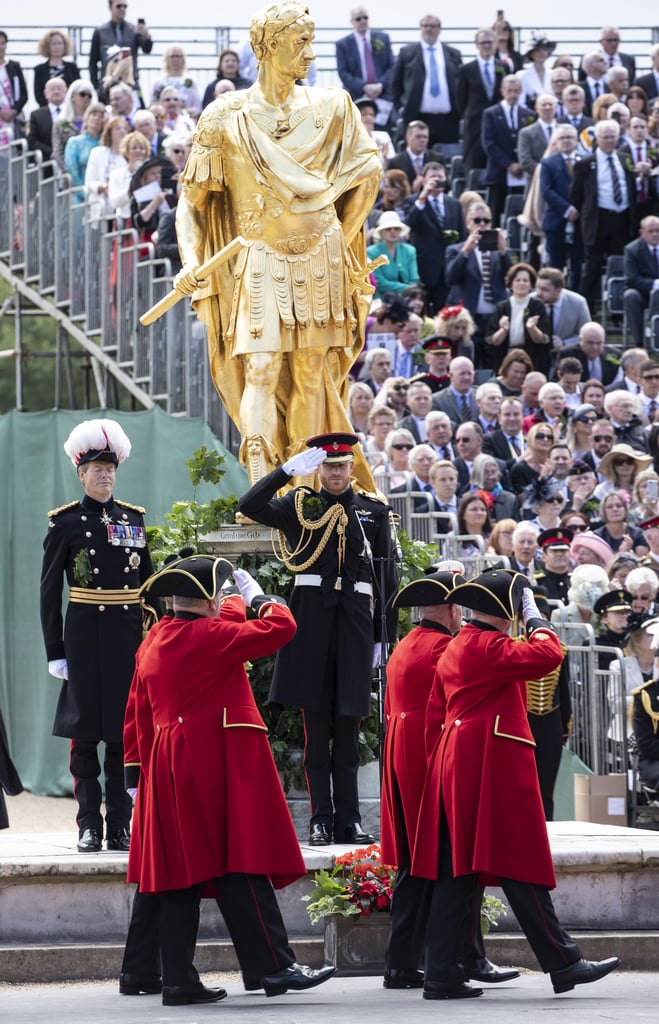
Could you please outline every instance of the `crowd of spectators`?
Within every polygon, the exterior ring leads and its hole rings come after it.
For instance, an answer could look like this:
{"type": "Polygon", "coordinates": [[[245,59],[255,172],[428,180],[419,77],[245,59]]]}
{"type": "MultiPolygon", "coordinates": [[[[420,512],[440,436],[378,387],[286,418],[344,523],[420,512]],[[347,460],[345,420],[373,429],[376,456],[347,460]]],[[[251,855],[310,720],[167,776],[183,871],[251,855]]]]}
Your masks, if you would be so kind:
{"type": "MultiPolygon", "coordinates": [[[[457,537],[459,556],[496,555],[543,587],[562,615],[593,624],[609,642],[626,643],[644,679],[643,622],[655,612],[659,582],[659,366],[645,351],[645,317],[659,291],[659,44],[651,48],[652,71],[637,77],[634,58],[620,51],[620,31],[607,25],[581,59],[558,53],[552,39],[538,34],[518,53],[513,28],[502,20],[475,33],[476,59],[464,62],[460,50],[441,42],[441,19],[431,14],[420,19],[420,38],[395,54],[387,33],[370,27],[369,11],[359,6],[351,11],[352,32],[336,42],[337,71],[381,153],[382,189],[367,219],[369,259],[385,255],[389,262],[373,271],[374,299],[349,398],[349,415],[382,491],[435,518],[434,535],[457,537]],[[600,282],[605,259],[612,254],[624,257],[625,317],[633,347],[618,352],[602,322],[600,282]],[[512,244],[511,220],[527,226],[525,253],[512,244]],[[643,607],[630,588],[636,581],[644,591],[643,607]]],[[[51,28],[40,40],[32,85],[36,107],[25,122],[28,88],[20,65],[7,57],[7,35],[0,29],[0,144],[22,135],[89,201],[89,218],[129,225],[176,264],[175,209],[180,175],[190,150],[195,123],[203,106],[225,91],[248,88],[257,71],[246,47],[222,50],[209,83],[189,77],[182,45],[164,48],[161,73],[146,97],[139,80],[138,55],[156,45],[145,22],[127,23],[125,3],[109,0],[110,19],[93,33],[86,76],[72,59],[67,33],[51,28]]],[[[611,729],[620,731],[624,709],[617,707],[611,729]]]]}

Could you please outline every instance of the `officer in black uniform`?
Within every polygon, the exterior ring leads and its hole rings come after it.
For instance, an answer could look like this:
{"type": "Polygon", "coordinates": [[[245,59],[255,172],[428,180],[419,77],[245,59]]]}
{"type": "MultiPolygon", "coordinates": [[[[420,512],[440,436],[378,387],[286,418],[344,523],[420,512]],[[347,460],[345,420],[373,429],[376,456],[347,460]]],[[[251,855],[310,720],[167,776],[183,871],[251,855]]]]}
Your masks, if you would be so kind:
{"type": "Polygon", "coordinates": [[[424,355],[424,360],[428,368],[426,372],[421,373],[411,378],[409,383],[421,381],[429,386],[433,393],[443,390],[449,386],[450,380],[448,373],[448,365],[451,359],[452,347],[451,340],[446,336],[435,334],[425,339],[421,345],[424,355]]]}
{"type": "MultiPolygon", "coordinates": [[[[373,838],[362,830],[357,786],[359,721],[369,713],[374,644],[381,641],[381,607],[396,590],[391,511],[381,500],[354,491],[350,485],[356,435],[334,433],[308,439],[306,449],[258,482],[239,501],[239,510],[251,519],[280,530],[281,558],[296,576],[289,603],[298,625],[296,637],[278,652],[269,699],[303,710],[305,733],[304,765],[311,803],[310,844],[327,845],[332,841],[350,843],[371,843],[373,838]],[[312,476],[317,470],[321,486],[320,492],[303,485],[292,490],[281,499],[274,496],[295,476],[312,476]]],[[[387,638],[395,639],[396,613],[387,612],[387,638]]]]}
{"type": "MultiPolygon", "coordinates": [[[[596,602],[593,608],[594,613],[600,616],[600,628],[595,636],[599,646],[622,650],[624,646],[629,624],[629,617],[632,612],[632,593],[622,588],[618,588],[602,595],[596,602]]],[[[614,651],[608,652],[600,651],[598,657],[598,667],[602,670],[608,669],[615,657],[614,651]]],[[[604,707],[608,706],[605,700],[604,707]]]]}
{"type": "Polygon", "coordinates": [[[53,735],[71,738],[70,765],[78,807],[79,851],[86,854],[100,851],[103,837],[102,800],[98,743],[105,742],[104,771],[107,849],[125,851],[129,849],[131,801],[124,788],[122,735],[125,706],[134,669],[134,656],[142,638],[139,586],[154,572],[146,540],[143,508],[113,499],[116,466],[130,454],[131,443],[119,425],[112,420],[90,420],[75,427],[64,446],[75,467],[84,490],[84,498],[49,512],[49,529],[45,538],[41,580],[41,620],[50,674],[63,680],[53,727],[53,735]],[[70,589],[64,626],[62,616],[62,589],[64,576],[70,589]]]}
{"type": "Polygon", "coordinates": [[[544,565],[544,569],[534,575],[535,584],[541,586],[546,592],[548,599],[568,604],[568,591],[570,584],[570,545],[574,532],[568,528],[562,527],[545,529],[538,534],[537,540],[544,565]]]}

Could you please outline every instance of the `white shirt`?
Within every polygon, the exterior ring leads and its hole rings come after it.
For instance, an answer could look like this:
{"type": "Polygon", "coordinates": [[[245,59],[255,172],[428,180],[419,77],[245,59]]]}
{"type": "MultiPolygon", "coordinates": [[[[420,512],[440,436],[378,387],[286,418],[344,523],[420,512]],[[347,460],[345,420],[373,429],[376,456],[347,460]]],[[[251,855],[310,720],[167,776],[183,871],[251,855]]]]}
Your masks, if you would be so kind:
{"type": "Polygon", "coordinates": [[[425,75],[424,86],[420,109],[421,114],[425,113],[434,114],[443,114],[450,113],[451,108],[443,47],[439,41],[431,47],[421,43],[425,68],[425,75]],[[433,97],[430,91],[430,52],[431,48],[434,54],[437,67],[439,87],[439,94],[433,97]]]}
{"type": "Polygon", "coordinates": [[[357,32],[352,32],[356,42],[357,50],[359,55],[362,72],[362,76],[365,82],[369,81],[365,62],[364,47],[364,43],[368,42],[372,53],[370,30],[366,30],[368,31],[363,35],[357,32]]]}

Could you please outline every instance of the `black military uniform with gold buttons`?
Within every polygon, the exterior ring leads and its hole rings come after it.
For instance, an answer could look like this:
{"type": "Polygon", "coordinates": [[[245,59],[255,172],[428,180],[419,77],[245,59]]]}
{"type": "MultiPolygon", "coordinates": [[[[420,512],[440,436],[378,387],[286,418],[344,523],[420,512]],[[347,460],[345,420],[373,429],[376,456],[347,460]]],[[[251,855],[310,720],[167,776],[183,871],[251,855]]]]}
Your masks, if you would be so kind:
{"type": "MultiPolygon", "coordinates": [[[[79,851],[98,852],[103,834],[100,775],[97,744],[106,743],[104,764],[107,848],[121,850],[128,849],[131,802],[124,789],[123,760],[123,720],[128,693],[134,669],[134,656],[142,638],[139,586],[154,572],[146,541],[143,508],[115,500],[111,493],[101,502],[86,492],[84,498],[49,512],[49,528],[45,538],[41,582],[41,621],[50,671],[63,677],[52,734],[71,739],[70,765],[78,807],[79,851]],[[62,590],[65,577],[69,590],[65,620],[62,615],[62,590]],[[53,665],[64,665],[60,673],[53,665]]],[[[109,441],[105,450],[92,448],[74,455],[83,486],[87,490],[85,469],[90,462],[116,465],[119,460],[109,441]]],[[[130,451],[130,441],[113,421],[88,421],[80,427],[103,423],[110,438],[116,438],[108,423],[119,430],[130,451]]]]}
{"type": "Polygon", "coordinates": [[[574,532],[568,528],[548,528],[539,533],[537,539],[541,554],[550,551],[559,551],[565,554],[565,570],[559,571],[547,568],[546,558],[544,568],[534,575],[534,585],[542,587],[546,592],[548,599],[554,601],[560,601],[564,604],[568,604],[568,592],[570,584],[570,564],[569,555],[570,545],[574,532]]]}

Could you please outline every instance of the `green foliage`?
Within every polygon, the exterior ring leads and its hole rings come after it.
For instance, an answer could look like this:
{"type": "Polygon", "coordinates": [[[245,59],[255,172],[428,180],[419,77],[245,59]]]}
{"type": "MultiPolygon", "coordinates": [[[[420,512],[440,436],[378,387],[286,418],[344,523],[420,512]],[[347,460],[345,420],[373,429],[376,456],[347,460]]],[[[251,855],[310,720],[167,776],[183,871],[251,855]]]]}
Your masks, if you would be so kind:
{"type": "Polygon", "coordinates": [[[498,926],[498,917],[507,915],[507,911],[504,903],[497,897],[487,894],[483,898],[481,908],[481,929],[484,936],[488,934],[490,928],[498,926]]]}
{"type": "Polygon", "coordinates": [[[314,888],[311,894],[300,898],[307,903],[307,909],[311,922],[315,924],[331,914],[338,914],[346,917],[360,915],[360,907],[355,903],[351,901],[351,893],[347,890],[344,882],[336,880],[335,876],[336,868],[331,873],[321,868],[314,875],[314,888]]]}
{"type": "Polygon", "coordinates": [[[226,457],[203,444],[186,463],[193,488],[192,500],[180,500],[174,503],[170,512],[165,514],[166,525],[147,527],[147,536],[154,564],[159,568],[168,554],[175,554],[184,547],[192,547],[199,552],[208,552],[208,546],[200,538],[218,529],[220,525],[233,522],[237,508],[237,496],[213,499],[208,503],[199,503],[196,499],[197,488],[202,481],[217,486],[226,471],[222,468],[226,457]]]}

